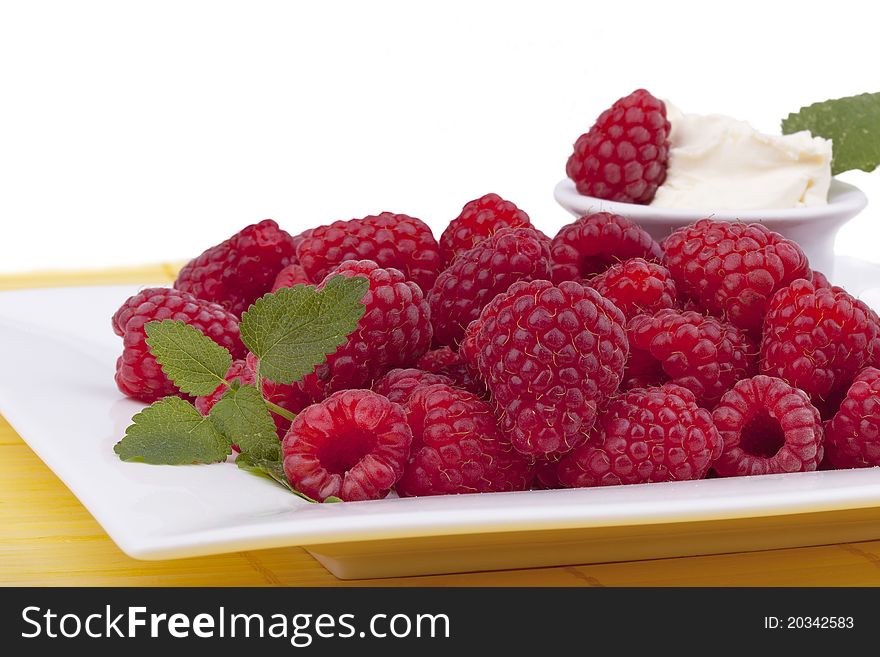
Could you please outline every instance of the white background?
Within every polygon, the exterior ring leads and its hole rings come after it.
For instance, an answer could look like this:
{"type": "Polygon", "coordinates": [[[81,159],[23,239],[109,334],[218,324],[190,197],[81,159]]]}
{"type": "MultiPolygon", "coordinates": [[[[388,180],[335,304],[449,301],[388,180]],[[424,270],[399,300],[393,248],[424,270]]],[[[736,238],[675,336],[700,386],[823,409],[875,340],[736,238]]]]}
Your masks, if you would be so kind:
{"type": "MultiPolygon", "coordinates": [[[[414,2],[2,2],[0,16],[0,271],[127,265],[190,257],[256,220],[271,216],[292,232],[315,225],[387,210],[412,214],[429,222],[437,235],[466,201],[493,190],[515,202],[547,233],[571,220],[551,197],[573,142],[613,100],[641,86],[691,112],[723,112],[775,133],[784,115],[816,100],[878,90],[877,11],[869,2],[599,2],[480,3],[448,1],[430,6],[414,2]]],[[[880,261],[880,174],[849,173],[841,177],[864,188],[873,204],[841,232],[837,250],[880,261]]]]}

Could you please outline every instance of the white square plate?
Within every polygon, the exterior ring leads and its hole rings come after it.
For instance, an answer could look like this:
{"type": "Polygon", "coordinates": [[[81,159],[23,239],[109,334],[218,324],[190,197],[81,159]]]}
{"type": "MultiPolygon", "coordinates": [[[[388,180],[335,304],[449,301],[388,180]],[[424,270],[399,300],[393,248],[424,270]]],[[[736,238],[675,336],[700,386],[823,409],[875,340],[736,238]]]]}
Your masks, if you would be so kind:
{"type": "MultiPolygon", "coordinates": [[[[275,484],[237,469],[234,464],[170,467],[121,462],[111,450],[141,405],[120,396],[112,378],[122,342],[110,329],[110,316],[136,286],[104,286],[0,292],[0,411],[35,452],[59,476],[126,554],[142,559],[162,559],[283,546],[306,546],[338,577],[372,577],[635,559],[880,538],[880,468],[590,489],[456,496],[320,505],[306,503],[275,484]]],[[[873,305],[880,308],[880,266],[841,257],[835,279],[873,305]]]]}

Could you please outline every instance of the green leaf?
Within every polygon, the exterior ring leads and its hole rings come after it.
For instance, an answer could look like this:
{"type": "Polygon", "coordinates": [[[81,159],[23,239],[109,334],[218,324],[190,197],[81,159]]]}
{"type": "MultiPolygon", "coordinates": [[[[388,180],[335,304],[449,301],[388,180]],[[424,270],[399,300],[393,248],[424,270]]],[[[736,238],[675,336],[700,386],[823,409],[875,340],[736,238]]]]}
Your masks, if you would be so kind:
{"type": "Polygon", "coordinates": [[[239,468],[256,475],[263,476],[272,480],[281,485],[290,491],[295,492],[289,482],[284,471],[280,458],[271,459],[261,458],[243,452],[236,457],[236,463],[239,468]]]}
{"type": "Polygon", "coordinates": [[[330,279],[319,292],[312,286],[298,285],[292,288],[282,288],[257,300],[243,315],[240,326],[242,341],[260,360],[260,374],[270,380],[284,384],[298,381],[311,372],[339,347],[355,329],[366,308],[362,301],[370,283],[365,277],[346,277],[339,275],[330,279]]]}
{"type": "Polygon", "coordinates": [[[224,382],[224,378],[232,362],[232,357],[227,349],[219,345],[196,328],[183,322],[165,319],[167,320],[148,322],[145,326],[147,337],[146,342],[164,372],[173,383],[184,392],[195,396],[208,395],[224,382]]]}
{"type": "MultiPolygon", "coordinates": [[[[310,503],[319,503],[314,499],[293,488],[286,476],[280,459],[271,459],[259,458],[242,452],[236,459],[236,463],[239,468],[253,474],[267,478],[282,486],[295,495],[310,503]]],[[[333,503],[344,502],[340,498],[333,496],[328,496],[323,503],[333,503]]]]}
{"type": "Polygon", "coordinates": [[[133,416],[133,423],[128,427],[124,438],[113,447],[122,461],[142,461],[147,463],[173,465],[223,462],[231,452],[231,443],[215,427],[209,418],[202,416],[191,403],[177,397],[165,397],[133,416]]]}
{"type": "Polygon", "coordinates": [[[871,172],[880,164],[880,91],[815,103],[791,114],[782,121],[782,133],[787,134],[807,129],[813,135],[833,140],[832,172],[834,175],[846,171],[856,169],[871,172]]]}
{"type": "Polygon", "coordinates": [[[230,389],[224,395],[211,409],[209,416],[214,425],[230,442],[238,445],[242,453],[257,459],[280,460],[280,442],[277,437],[276,426],[258,389],[251,385],[244,385],[235,390],[230,389]]]}

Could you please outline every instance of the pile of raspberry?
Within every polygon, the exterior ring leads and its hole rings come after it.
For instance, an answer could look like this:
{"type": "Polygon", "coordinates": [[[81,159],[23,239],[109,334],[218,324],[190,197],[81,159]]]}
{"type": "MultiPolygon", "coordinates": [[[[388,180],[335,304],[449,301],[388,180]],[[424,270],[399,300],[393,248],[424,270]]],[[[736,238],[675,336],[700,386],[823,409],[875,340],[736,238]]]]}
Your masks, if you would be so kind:
{"type": "MultiPolygon", "coordinates": [[[[266,397],[295,414],[293,422],[276,416],[284,470],[292,486],[315,499],[370,500],[389,495],[416,496],[631,484],[880,465],[880,321],[874,311],[812,269],[799,246],[760,225],[703,220],[675,231],[659,243],[626,217],[602,212],[583,216],[549,238],[533,226],[528,215],[507,200],[492,193],[468,203],[436,241],[428,225],[413,217],[388,212],[317,227],[294,237],[269,220],[248,227],[185,265],[172,288],[147,288],[125,302],[112,321],[125,346],[115,376],[122,393],[145,402],[180,393],[164,375],[145,344],[144,324],[167,317],[190,323],[230,350],[236,359],[227,376],[254,383],[257,359],[241,345],[238,318],[258,297],[289,285],[323,285],[332,275],[362,276],[369,280],[365,313],[348,341],[301,381],[284,385],[263,381],[266,397]]],[[[206,414],[222,391],[193,401],[206,414]]],[[[646,116],[627,109],[622,118],[646,116]]]]}

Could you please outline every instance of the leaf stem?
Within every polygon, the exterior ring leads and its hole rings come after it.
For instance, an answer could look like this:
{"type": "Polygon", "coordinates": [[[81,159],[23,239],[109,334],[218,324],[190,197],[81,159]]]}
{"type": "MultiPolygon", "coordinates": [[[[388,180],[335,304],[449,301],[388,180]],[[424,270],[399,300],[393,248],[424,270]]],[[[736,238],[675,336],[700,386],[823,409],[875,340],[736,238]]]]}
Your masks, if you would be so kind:
{"type": "Polygon", "coordinates": [[[288,420],[292,421],[295,419],[296,415],[287,410],[280,406],[269,401],[264,398],[265,403],[271,411],[283,417],[288,420]]]}

